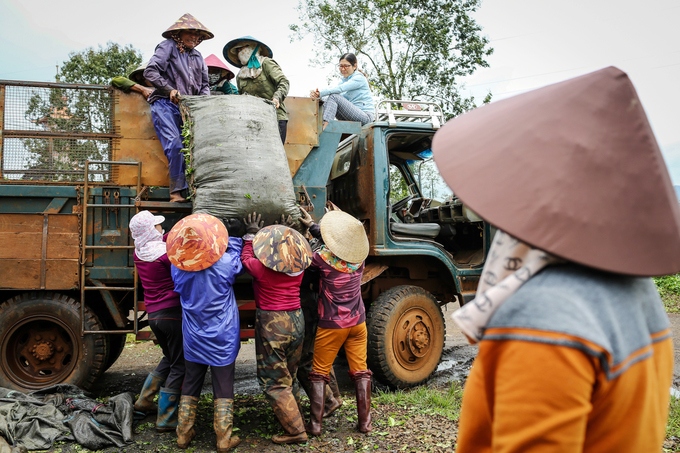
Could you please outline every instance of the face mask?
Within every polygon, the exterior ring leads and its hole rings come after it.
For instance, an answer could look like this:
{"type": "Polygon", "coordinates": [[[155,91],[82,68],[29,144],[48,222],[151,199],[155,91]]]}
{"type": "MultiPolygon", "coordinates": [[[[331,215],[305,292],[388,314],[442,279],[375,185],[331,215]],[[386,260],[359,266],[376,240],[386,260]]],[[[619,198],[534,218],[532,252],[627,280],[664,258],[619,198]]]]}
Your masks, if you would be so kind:
{"type": "Polygon", "coordinates": [[[209,81],[209,85],[215,85],[219,81],[220,77],[221,74],[217,73],[219,74],[210,74],[208,75],[209,81]]]}
{"type": "Polygon", "coordinates": [[[247,65],[253,50],[253,48],[248,46],[247,47],[243,47],[238,53],[239,60],[243,65],[247,65]]]}

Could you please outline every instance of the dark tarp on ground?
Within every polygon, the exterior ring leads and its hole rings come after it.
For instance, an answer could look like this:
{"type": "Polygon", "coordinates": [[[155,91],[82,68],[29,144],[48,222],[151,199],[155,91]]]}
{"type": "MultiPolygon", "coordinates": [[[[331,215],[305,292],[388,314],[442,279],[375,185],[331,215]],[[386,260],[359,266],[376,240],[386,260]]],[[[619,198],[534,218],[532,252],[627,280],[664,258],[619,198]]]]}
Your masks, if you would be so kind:
{"type": "Polygon", "coordinates": [[[193,212],[210,214],[222,219],[242,219],[254,210],[261,215],[267,225],[280,219],[281,214],[290,215],[294,220],[299,218],[290,170],[279,132],[275,109],[272,102],[252,96],[242,95],[238,96],[183,96],[182,101],[182,111],[188,115],[191,124],[193,144],[192,158],[193,182],[196,192],[193,201],[193,212]]]}
{"type": "Polygon", "coordinates": [[[61,384],[27,394],[0,387],[0,433],[10,444],[23,446],[30,450],[42,450],[50,448],[55,441],[65,440],[74,441],[91,450],[97,450],[112,446],[122,447],[132,441],[133,403],[133,395],[129,393],[120,394],[109,399],[108,404],[102,404],[86,396],[83,390],[75,386],[65,384],[61,384]]]}

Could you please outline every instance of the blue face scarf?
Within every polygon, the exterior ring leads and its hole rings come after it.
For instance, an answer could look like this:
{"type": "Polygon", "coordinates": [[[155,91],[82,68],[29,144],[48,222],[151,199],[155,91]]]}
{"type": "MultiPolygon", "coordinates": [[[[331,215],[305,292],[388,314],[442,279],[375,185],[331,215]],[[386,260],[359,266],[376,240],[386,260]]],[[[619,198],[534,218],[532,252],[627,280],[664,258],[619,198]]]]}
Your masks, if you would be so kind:
{"type": "Polygon", "coordinates": [[[259,44],[258,44],[253,51],[248,61],[247,67],[250,68],[258,69],[262,66],[257,58],[257,52],[259,48],[259,44]]]}

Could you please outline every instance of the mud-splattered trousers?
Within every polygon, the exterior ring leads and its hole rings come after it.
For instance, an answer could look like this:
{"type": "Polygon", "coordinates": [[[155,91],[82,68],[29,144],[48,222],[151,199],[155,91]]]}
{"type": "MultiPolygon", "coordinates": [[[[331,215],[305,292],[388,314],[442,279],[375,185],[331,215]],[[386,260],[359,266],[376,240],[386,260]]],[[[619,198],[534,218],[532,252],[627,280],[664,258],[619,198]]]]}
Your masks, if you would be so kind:
{"type": "Polygon", "coordinates": [[[257,369],[257,375],[260,386],[272,406],[275,414],[284,426],[285,431],[295,435],[297,428],[292,426],[286,426],[288,420],[298,419],[301,415],[290,416],[299,412],[298,404],[296,400],[297,388],[293,388],[301,355],[304,336],[304,318],[301,309],[290,311],[273,311],[257,309],[256,313],[255,330],[257,369]]]}

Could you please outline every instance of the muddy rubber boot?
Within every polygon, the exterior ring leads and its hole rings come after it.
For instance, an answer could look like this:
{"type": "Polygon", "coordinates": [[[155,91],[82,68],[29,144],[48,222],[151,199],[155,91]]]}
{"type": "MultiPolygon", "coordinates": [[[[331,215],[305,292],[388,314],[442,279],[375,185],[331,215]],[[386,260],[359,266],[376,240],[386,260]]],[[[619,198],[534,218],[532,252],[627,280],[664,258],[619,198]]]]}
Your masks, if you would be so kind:
{"type": "Polygon", "coordinates": [[[197,410],[198,398],[196,397],[185,395],[181,395],[178,413],[178,425],[176,429],[177,439],[177,444],[180,449],[186,449],[191,441],[195,436],[195,431],[193,428],[195,422],[197,410]]]}
{"type": "Polygon", "coordinates": [[[330,386],[326,385],[325,388],[325,395],[324,408],[323,419],[333,414],[336,410],[342,406],[342,402],[337,400],[334,396],[330,386]]]}
{"type": "Polygon", "coordinates": [[[334,368],[331,368],[331,371],[329,375],[330,377],[329,387],[331,388],[334,398],[342,405],[343,402],[341,397],[340,392],[337,381],[334,371],[334,368]]]}
{"type": "Polygon", "coordinates": [[[232,436],[233,426],[233,399],[220,398],[214,401],[214,428],[217,438],[217,452],[226,452],[240,444],[241,440],[238,436],[232,436]]]}
{"type": "Polygon", "coordinates": [[[147,377],[140,392],[140,396],[134,404],[134,410],[137,411],[147,413],[152,413],[157,411],[157,407],[153,400],[155,396],[159,391],[166,379],[166,377],[159,374],[154,371],[152,371],[147,377]]]}
{"type": "Polygon", "coordinates": [[[371,378],[372,372],[369,370],[361,370],[363,371],[351,372],[350,370],[350,376],[355,384],[358,418],[358,422],[357,427],[360,432],[365,433],[372,431],[371,419],[371,415],[370,411],[371,407],[371,378]]]}
{"type": "Polygon", "coordinates": [[[330,380],[329,376],[312,371],[309,377],[311,386],[310,403],[310,421],[305,428],[307,433],[318,437],[321,433],[321,429],[324,409],[324,400],[326,383],[330,380]]]}
{"type": "Polygon", "coordinates": [[[156,430],[159,432],[164,432],[175,431],[178,425],[178,410],[181,393],[181,389],[172,389],[162,387],[160,390],[158,402],[158,411],[156,425],[156,430]]]}
{"type": "Polygon", "coordinates": [[[296,401],[293,408],[293,402],[294,398],[281,398],[288,401],[271,401],[271,405],[276,416],[285,431],[285,435],[273,435],[272,442],[279,444],[306,443],[309,440],[305,428],[304,421],[296,401]]]}

